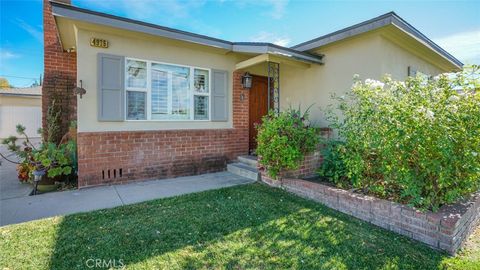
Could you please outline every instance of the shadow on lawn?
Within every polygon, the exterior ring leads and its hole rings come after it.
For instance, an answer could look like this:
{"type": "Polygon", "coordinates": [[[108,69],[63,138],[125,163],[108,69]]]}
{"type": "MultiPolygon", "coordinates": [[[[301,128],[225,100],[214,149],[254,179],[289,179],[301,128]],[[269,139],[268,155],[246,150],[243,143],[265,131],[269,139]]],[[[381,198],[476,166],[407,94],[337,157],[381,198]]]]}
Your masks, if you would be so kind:
{"type": "Polygon", "coordinates": [[[66,269],[85,268],[88,259],[122,262],[128,266],[166,268],[281,268],[332,269],[344,267],[348,269],[376,269],[380,268],[409,269],[433,269],[439,267],[444,254],[434,251],[423,245],[349,217],[312,202],[304,200],[279,190],[256,184],[212,191],[89,213],[73,215],[65,217],[57,232],[56,246],[50,262],[50,269],[66,269]]]}

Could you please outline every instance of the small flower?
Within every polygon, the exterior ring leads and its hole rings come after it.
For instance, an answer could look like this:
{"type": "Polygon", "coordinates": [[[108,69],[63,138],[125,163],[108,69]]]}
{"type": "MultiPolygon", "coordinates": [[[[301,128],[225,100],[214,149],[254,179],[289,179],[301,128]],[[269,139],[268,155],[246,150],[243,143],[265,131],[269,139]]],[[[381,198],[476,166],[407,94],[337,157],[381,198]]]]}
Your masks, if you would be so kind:
{"type": "Polygon", "coordinates": [[[420,115],[421,114],[425,115],[426,118],[432,120],[434,119],[434,114],[435,116],[434,112],[422,106],[423,107],[418,108],[417,111],[420,115]]]}
{"type": "Polygon", "coordinates": [[[431,120],[435,119],[434,118],[434,112],[430,111],[432,110],[427,110],[426,113],[426,117],[431,120]]]}
{"type": "Polygon", "coordinates": [[[458,106],[454,105],[449,105],[448,108],[450,111],[450,112],[455,113],[458,111],[458,106]]]}
{"type": "Polygon", "coordinates": [[[366,79],[365,81],[365,85],[366,85],[372,88],[382,88],[384,87],[384,83],[381,82],[376,80],[370,79],[366,79]]]}
{"type": "Polygon", "coordinates": [[[472,156],[476,157],[479,155],[477,154],[479,153],[475,152],[470,153],[472,154],[472,156]]]}
{"type": "Polygon", "coordinates": [[[436,95],[441,92],[441,89],[436,87],[432,89],[431,92],[432,94],[436,95]]]}
{"type": "Polygon", "coordinates": [[[453,95],[449,97],[448,100],[448,101],[455,102],[459,100],[460,98],[457,96],[453,95]]]}
{"type": "Polygon", "coordinates": [[[426,109],[422,106],[416,110],[418,111],[416,112],[421,113],[425,113],[426,109]]]}
{"type": "Polygon", "coordinates": [[[392,82],[392,78],[391,74],[385,74],[383,77],[382,81],[386,83],[390,83],[392,82]]]}
{"type": "Polygon", "coordinates": [[[406,86],[405,82],[401,81],[395,81],[394,80],[393,85],[395,88],[401,88],[399,87],[404,88],[406,87],[406,86]]]}

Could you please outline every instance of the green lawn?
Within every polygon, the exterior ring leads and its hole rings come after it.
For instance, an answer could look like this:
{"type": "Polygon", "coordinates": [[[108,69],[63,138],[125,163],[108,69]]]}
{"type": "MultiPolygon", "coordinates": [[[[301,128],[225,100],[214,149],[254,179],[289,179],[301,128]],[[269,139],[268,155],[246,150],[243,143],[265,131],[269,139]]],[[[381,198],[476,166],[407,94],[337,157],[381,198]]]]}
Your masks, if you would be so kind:
{"type": "Polygon", "coordinates": [[[159,200],[106,210],[41,220],[0,228],[0,269],[85,269],[88,259],[116,260],[117,265],[121,262],[129,269],[293,269],[442,269],[446,266],[450,269],[480,269],[479,249],[451,258],[424,245],[329,209],[317,203],[299,198],[286,192],[259,184],[247,185],[159,200]]]}

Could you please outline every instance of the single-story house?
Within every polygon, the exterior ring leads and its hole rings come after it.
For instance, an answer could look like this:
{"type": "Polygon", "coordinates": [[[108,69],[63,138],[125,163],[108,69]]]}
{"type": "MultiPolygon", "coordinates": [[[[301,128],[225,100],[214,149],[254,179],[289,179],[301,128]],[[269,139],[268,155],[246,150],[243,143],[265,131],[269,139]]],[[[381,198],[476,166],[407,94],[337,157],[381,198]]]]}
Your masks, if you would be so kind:
{"type": "Polygon", "coordinates": [[[30,138],[41,137],[37,132],[42,125],[41,96],[41,86],[33,86],[35,87],[19,88],[12,88],[0,89],[0,139],[3,139],[13,135],[17,137],[16,126],[18,124],[22,124],[27,128],[26,133],[30,138]]]}
{"type": "Polygon", "coordinates": [[[432,75],[460,70],[463,64],[393,12],[372,19],[291,47],[284,47],[269,43],[233,42],[76,7],[65,0],[56,2],[44,0],[45,61],[43,111],[47,109],[52,96],[63,101],[65,110],[69,110],[66,120],[78,120],[78,139],[79,187],[146,179],[182,176],[224,170],[227,163],[254,150],[256,133],[254,126],[269,109],[278,110],[300,105],[304,108],[314,104],[311,110],[312,120],[319,126],[327,125],[319,108],[330,104],[330,93],[342,94],[350,88],[355,73],[364,78],[380,79],[386,72],[396,79],[403,79],[416,72],[432,75]],[[252,77],[251,89],[244,87],[247,71],[252,77]]]}

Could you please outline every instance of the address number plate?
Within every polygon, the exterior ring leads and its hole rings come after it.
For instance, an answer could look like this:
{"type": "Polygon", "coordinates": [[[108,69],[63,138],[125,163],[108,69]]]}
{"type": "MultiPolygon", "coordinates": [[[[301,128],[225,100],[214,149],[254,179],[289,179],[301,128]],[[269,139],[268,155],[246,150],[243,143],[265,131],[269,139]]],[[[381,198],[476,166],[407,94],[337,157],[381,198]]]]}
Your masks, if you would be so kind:
{"type": "Polygon", "coordinates": [[[109,45],[107,40],[103,39],[95,38],[91,38],[90,41],[90,46],[94,47],[107,48],[108,48],[109,45]]]}

